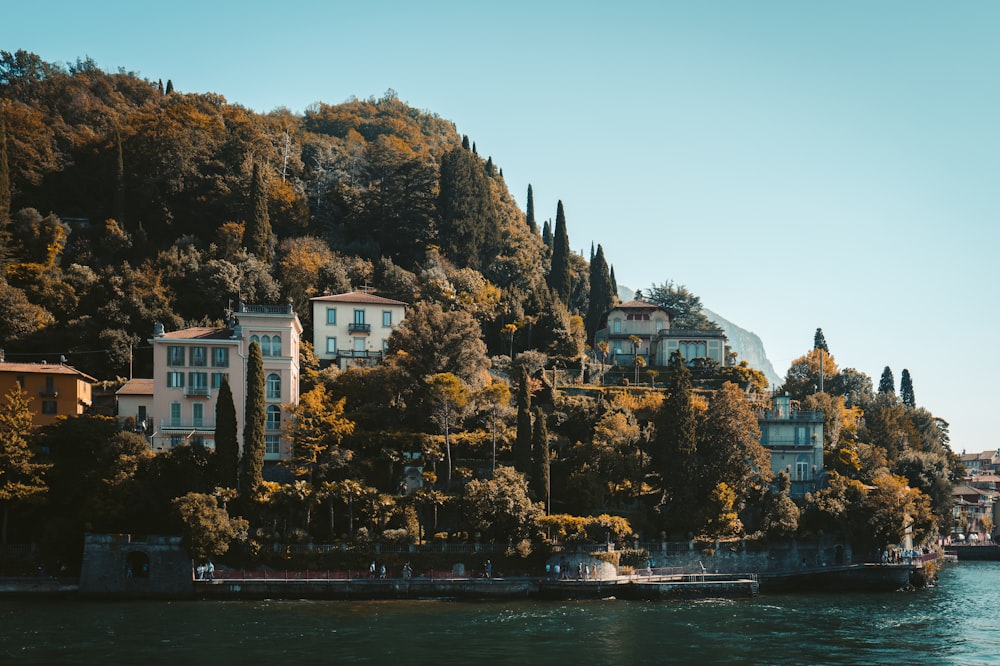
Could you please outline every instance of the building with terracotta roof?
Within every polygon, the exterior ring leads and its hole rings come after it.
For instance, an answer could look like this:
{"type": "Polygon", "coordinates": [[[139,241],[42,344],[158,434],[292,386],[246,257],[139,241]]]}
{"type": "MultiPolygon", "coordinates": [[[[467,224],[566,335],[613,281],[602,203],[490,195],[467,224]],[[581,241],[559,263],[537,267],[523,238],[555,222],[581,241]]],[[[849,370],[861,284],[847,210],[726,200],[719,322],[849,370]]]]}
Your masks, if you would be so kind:
{"type": "Polygon", "coordinates": [[[92,386],[96,379],[66,364],[5,362],[0,355],[0,399],[19,386],[29,397],[29,408],[32,412],[34,426],[50,425],[60,416],[72,416],[83,414],[92,404],[92,386]]]}
{"type": "Polygon", "coordinates": [[[291,305],[250,305],[240,302],[224,327],[197,327],[168,332],[158,323],[150,340],[153,350],[152,411],[147,413],[153,425],[151,439],[154,450],[165,450],[190,441],[214,448],[215,406],[222,380],[225,376],[232,391],[237,420],[237,429],[241,443],[245,408],[247,359],[251,342],[259,342],[263,358],[267,409],[265,461],[290,457],[290,445],[283,433],[283,425],[288,420],[287,406],[299,404],[299,357],[302,326],[291,305]]]}
{"type": "Polygon", "coordinates": [[[654,303],[637,299],[615,305],[606,316],[606,326],[595,333],[595,345],[605,340],[608,344],[609,362],[621,366],[632,366],[636,355],[642,356],[648,366],[666,366],[672,353],[679,350],[686,362],[691,363],[698,359],[709,359],[721,366],[729,364],[730,351],[725,334],[720,330],[711,331],[678,329],[673,327],[673,314],[654,303]]]}
{"type": "Polygon", "coordinates": [[[128,422],[131,431],[150,435],[154,432],[152,407],[154,395],[154,379],[135,378],[129,380],[115,393],[116,403],[116,413],[121,421],[128,422]]]}
{"type": "Polygon", "coordinates": [[[386,351],[389,336],[406,316],[407,303],[378,296],[362,290],[341,294],[316,297],[311,299],[313,318],[313,338],[316,355],[324,366],[335,364],[342,369],[357,365],[370,366],[381,362],[386,351]]]}

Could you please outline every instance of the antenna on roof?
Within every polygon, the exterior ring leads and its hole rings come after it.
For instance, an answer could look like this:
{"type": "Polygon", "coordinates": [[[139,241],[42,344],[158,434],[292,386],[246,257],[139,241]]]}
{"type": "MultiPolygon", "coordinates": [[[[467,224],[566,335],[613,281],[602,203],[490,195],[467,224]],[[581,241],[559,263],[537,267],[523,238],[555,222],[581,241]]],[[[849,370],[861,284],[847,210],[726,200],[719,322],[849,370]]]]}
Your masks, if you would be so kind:
{"type": "Polygon", "coordinates": [[[366,279],[363,286],[361,287],[361,291],[368,293],[372,291],[374,291],[374,287],[373,287],[368,284],[368,280],[366,279]]]}

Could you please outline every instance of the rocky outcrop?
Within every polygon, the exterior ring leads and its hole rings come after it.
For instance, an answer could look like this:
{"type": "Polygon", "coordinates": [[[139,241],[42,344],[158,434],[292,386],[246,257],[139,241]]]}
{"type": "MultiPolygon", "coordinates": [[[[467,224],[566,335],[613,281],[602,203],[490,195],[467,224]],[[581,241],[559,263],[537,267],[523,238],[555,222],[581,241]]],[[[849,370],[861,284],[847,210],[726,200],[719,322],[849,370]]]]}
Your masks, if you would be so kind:
{"type": "Polygon", "coordinates": [[[774,369],[766,354],[763,343],[757,335],[740,327],[707,308],[703,308],[702,312],[712,321],[724,329],[729,345],[738,355],[738,360],[746,360],[750,366],[763,372],[773,388],[784,382],[774,369]]]}

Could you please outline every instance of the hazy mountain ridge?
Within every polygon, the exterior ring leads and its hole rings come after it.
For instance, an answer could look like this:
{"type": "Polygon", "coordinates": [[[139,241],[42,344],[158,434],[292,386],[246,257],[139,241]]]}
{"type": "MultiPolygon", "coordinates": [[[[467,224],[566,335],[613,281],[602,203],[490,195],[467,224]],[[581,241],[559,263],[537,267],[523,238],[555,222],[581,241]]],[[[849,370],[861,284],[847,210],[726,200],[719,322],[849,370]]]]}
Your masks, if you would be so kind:
{"type": "Polygon", "coordinates": [[[763,342],[758,335],[742,328],[707,308],[703,308],[702,312],[711,320],[724,329],[730,346],[738,355],[738,360],[746,360],[750,366],[763,372],[773,387],[783,383],[783,380],[774,369],[770,361],[767,357],[763,342]]]}

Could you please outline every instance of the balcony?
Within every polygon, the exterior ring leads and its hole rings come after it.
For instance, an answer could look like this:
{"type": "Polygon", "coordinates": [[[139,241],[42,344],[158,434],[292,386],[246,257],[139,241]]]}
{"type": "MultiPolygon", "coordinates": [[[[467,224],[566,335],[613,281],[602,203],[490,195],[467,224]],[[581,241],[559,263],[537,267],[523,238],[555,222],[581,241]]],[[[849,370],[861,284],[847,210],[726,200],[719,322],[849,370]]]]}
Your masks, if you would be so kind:
{"type": "Polygon", "coordinates": [[[206,418],[196,421],[190,418],[180,419],[175,420],[168,418],[163,418],[159,420],[159,426],[158,430],[163,433],[184,434],[210,434],[214,432],[215,426],[214,419],[206,418]]]}
{"type": "Polygon", "coordinates": [[[371,329],[371,325],[363,323],[350,323],[348,326],[348,333],[370,333],[371,329]]]}
{"type": "Polygon", "coordinates": [[[209,387],[193,386],[189,386],[185,388],[184,393],[185,397],[202,397],[209,398],[211,389],[209,387]]]}
{"type": "Polygon", "coordinates": [[[247,304],[240,302],[236,311],[240,313],[265,314],[272,315],[291,315],[293,312],[291,303],[278,305],[262,304],[247,304]]]}

